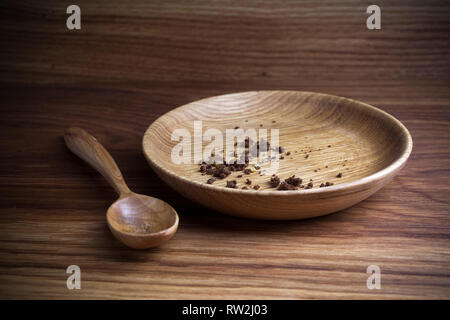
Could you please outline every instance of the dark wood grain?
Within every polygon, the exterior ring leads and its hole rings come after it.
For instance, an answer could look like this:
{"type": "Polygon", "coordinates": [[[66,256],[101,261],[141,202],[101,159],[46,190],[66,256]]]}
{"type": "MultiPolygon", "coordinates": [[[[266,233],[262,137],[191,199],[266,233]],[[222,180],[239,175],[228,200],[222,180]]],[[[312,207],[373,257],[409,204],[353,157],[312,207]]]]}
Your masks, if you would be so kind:
{"type": "Polygon", "coordinates": [[[68,31],[65,25],[67,4],[61,1],[29,2],[1,1],[0,106],[0,298],[231,298],[450,298],[450,144],[449,139],[450,127],[450,6],[445,1],[377,1],[382,10],[382,31],[368,31],[365,26],[365,1],[150,1],[81,1],[82,30],[68,31]],[[148,166],[141,152],[141,138],[147,126],[159,116],[181,104],[217,94],[260,89],[291,89],[323,92],[357,99],[379,107],[395,116],[407,126],[413,136],[414,150],[404,170],[392,183],[365,201],[347,210],[323,218],[291,222],[261,222],[228,217],[200,207],[181,197],[160,181],[148,166]],[[137,192],[155,196],[171,203],[180,215],[180,229],[168,245],[150,251],[138,252],[127,249],[110,234],[105,221],[106,210],[116,196],[101,176],[88,167],[66,149],[62,136],[64,128],[74,125],[83,127],[95,135],[113,155],[130,187],[137,192]],[[371,264],[379,265],[382,272],[382,290],[367,290],[365,269],[371,264]],[[82,290],[67,290],[65,269],[74,263],[82,269],[82,290]]]}

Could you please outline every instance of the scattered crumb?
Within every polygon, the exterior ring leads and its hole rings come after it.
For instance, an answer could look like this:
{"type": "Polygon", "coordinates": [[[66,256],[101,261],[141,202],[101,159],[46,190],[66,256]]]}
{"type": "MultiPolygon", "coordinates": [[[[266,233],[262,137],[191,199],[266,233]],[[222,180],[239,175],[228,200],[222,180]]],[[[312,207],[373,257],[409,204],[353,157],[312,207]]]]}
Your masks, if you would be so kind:
{"type": "Polygon", "coordinates": [[[292,176],[285,180],[285,182],[292,185],[297,187],[301,184],[302,180],[301,178],[296,178],[294,174],[293,176],[292,176]]]}
{"type": "Polygon", "coordinates": [[[226,183],[226,187],[229,188],[237,188],[237,184],[236,180],[230,180],[232,181],[227,181],[226,183]]]}
{"type": "Polygon", "coordinates": [[[297,190],[297,187],[296,187],[285,182],[283,182],[279,185],[278,190],[282,191],[287,190],[297,190]]]}
{"type": "Polygon", "coordinates": [[[330,182],[327,182],[324,184],[325,183],[321,183],[320,187],[326,187],[331,186],[334,184],[330,182]]]}
{"type": "Polygon", "coordinates": [[[278,176],[274,175],[270,178],[270,182],[269,182],[272,187],[277,187],[280,183],[280,178],[278,176]]]}

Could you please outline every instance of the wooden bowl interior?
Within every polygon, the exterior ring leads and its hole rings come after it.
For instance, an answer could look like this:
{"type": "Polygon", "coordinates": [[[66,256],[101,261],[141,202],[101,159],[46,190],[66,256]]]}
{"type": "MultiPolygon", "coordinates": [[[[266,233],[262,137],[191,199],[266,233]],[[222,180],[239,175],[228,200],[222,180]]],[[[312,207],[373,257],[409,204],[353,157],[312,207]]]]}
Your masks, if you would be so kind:
{"type": "MultiPolygon", "coordinates": [[[[280,144],[290,155],[281,160],[278,175],[283,179],[295,174],[306,182],[312,180],[315,188],[327,181],[332,182],[336,185],[354,181],[371,175],[389,166],[403,154],[407,147],[407,138],[398,121],[380,110],[360,102],[344,98],[322,94],[290,91],[261,91],[225,95],[200,100],[173,110],[153,123],[146,133],[144,140],[144,150],[151,162],[164,170],[189,180],[204,184],[209,177],[201,174],[197,164],[178,165],[171,162],[171,150],[179,142],[171,141],[172,131],[176,128],[187,128],[193,137],[193,120],[202,120],[203,132],[210,128],[216,128],[224,132],[237,126],[244,128],[278,128],[280,144]],[[342,173],[342,178],[337,178],[338,173],[342,173]]],[[[253,185],[258,184],[262,190],[276,190],[268,184],[269,177],[255,173],[237,178],[243,172],[233,172],[228,178],[216,181],[213,186],[224,187],[227,180],[236,179],[240,189],[247,178],[251,178],[253,185]]]]}

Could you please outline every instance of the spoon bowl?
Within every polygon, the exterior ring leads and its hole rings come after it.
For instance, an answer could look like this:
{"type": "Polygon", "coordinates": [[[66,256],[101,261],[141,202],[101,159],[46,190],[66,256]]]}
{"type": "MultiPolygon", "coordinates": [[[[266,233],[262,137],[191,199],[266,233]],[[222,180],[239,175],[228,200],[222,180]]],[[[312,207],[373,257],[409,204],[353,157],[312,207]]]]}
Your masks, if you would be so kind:
{"type": "Polygon", "coordinates": [[[114,236],[128,246],[137,249],[143,249],[157,246],[169,240],[174,235],[177,230],[179,218],[175,210],[165,202],[156,198],[134,193],[129,196],[121,198],[112,204],[107,211],[107,222],[110,229],[114,236]]]}
{"type": "Polygon", "coordinates": [[[107,211],[107,222],[110,229],[115,237],[129,247],[136,249],[145,249],[154,247],[162,244],[171,239],[177,230],[179,221],[176,211],[168,204],[160,199],[135,193],[130,190],[126,184],[120,171],[112,157],[102,145],[91,135],[84,130],[76,127],[73,127],[66,130],[64,136],[66,144],[70,150],[88,163],[103,175],[119,195],[119,199],[111,205],[107,211]]]}

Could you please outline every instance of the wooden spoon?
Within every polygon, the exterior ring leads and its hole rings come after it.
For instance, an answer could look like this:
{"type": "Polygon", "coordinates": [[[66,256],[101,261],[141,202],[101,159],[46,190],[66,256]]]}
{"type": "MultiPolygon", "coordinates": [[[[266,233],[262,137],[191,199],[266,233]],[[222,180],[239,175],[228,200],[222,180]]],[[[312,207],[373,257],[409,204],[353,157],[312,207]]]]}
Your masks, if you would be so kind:
{"type": "Polygon", "coordinates": [[[91,135],[81,128],[72,127],[65,130],[64,138],[67,146],[70,150],[88,163],[103,175],[106,180],[110,183],[119,195],[119,199],[110,206],[107,211],[107,222],[110,229],[115,237],[129,247],[137,249],[145,249],[157,246],[169,240],[175,233],[177,229],[179,220],[177,213],[170,205],[159,199],[152,197],[134,193],[127,186],[120,171],[112,157],[102,145],[91,135]]]}

